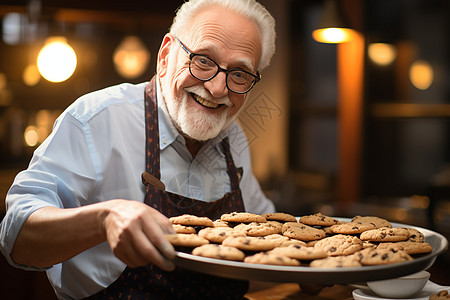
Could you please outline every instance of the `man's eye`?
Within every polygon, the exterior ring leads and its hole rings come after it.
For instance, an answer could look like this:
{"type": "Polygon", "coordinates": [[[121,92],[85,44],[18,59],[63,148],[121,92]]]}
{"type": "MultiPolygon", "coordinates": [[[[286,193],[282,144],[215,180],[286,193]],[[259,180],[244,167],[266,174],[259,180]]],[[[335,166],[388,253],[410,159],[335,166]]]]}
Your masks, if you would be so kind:
{"type": "Polygon", "coordinates": [[[243,73],[239,71],[235,71],[234,73],[233,71],[233,76],[236,78],[242,78],[243,77],[243,73]]]}
{"type": "Polygon", "coordinates": [[[195,56],[193,60],[195,64],[199,66],[199,67],[206,68],[215,68],[216,66],[212,60],[205,56],[199,55],[200,56],[195,56]]]}
{"type": "Polygon", "coordinates": [[[209,64],[209,60],[208,59],[204,57],[200,57],[198,60],[200,64],[207,65],[209,64]]]}
{"type": "Polygon", "coordinates": [[[245,82],[249,80],[248,76],[245,72],[237,70],[230,72],[229,76],[230,76],[233,81],[240,84],[245,82]]]}

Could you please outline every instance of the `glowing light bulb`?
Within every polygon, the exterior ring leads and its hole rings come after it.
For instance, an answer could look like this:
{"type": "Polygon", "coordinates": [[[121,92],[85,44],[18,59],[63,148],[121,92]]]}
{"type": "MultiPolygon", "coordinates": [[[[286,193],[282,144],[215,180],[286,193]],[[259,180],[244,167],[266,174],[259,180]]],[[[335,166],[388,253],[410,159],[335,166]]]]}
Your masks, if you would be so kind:
{"type": "Polygon", "coordinates": [[[38,55],[37,62],[38,69],[41,75],[47,80],[53,82],[61,82],[66,80],[71,77],[75,70],[77,65],[77,57],[75,52],[70,45],[68,45],[64,37],[48,38],[46,45],[41,50],[38,55]]]}
{"type": "Polygon", "coordinates": [[[314,39],[319,42],[326,43],[340,43],[349,42],[352,38],[353,32],[355,32],[351,29],[345,28],[338,28],[332,27],[334,28],[323,28],[315,30],[314,30],[312,34],[314,39]]]}

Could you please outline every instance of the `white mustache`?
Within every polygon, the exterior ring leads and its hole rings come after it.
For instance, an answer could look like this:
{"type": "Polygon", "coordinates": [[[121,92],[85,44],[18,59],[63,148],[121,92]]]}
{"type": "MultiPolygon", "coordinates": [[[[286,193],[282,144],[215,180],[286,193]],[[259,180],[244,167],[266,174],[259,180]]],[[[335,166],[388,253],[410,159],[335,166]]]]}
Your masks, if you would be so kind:
{"type": "Polygon", "coordinates": [[[219,98],[213,98],[205,88],[201,86],[197,85],[185,88],[186,92],[195,94],[199,96],[204,99],[217,104],[222,104],[228,107],[231,107],[231,101],[230,101],[228,96],[223,97],[219,98]]]}

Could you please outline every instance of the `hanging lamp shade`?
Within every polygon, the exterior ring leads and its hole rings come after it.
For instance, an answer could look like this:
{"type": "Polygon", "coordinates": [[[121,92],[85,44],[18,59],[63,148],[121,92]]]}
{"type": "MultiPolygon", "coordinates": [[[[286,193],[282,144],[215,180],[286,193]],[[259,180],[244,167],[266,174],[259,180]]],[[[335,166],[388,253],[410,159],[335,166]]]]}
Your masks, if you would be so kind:
{"type": "Polygon", "coordinates": [[[316,30],[314,30],[312,34],[314,39],[319,42],[324,43],[342,43],[347,42],[351,40],[354,33],[354,30],[350,27],[348,22],[343,14],[341,9],[336,0],[326,0],[324,8],[324,12],[316,30]]]}

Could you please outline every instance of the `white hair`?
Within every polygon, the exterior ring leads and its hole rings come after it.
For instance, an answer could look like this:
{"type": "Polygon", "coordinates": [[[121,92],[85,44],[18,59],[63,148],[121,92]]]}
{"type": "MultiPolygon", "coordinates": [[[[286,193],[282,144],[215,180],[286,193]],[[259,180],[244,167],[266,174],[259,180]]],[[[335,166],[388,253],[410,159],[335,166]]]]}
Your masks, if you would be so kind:
{"type": "Polygon", "coordinates": [[[259,31],[262,44],[262,52],[258,70],[260,71],[269,65],[271,58],[275,51],[275,39],[276,35],[275,30],[275,20],[263,5],[254,0],[190,0],[181,5],[178,9],[172,25],[170,29],[170,33],[179,37],[183,36],[184,30],[189,27],[190,21],[204,8],[211,5],[216,4],[220,5],[236,12],[256,23],[259,31]]]}

